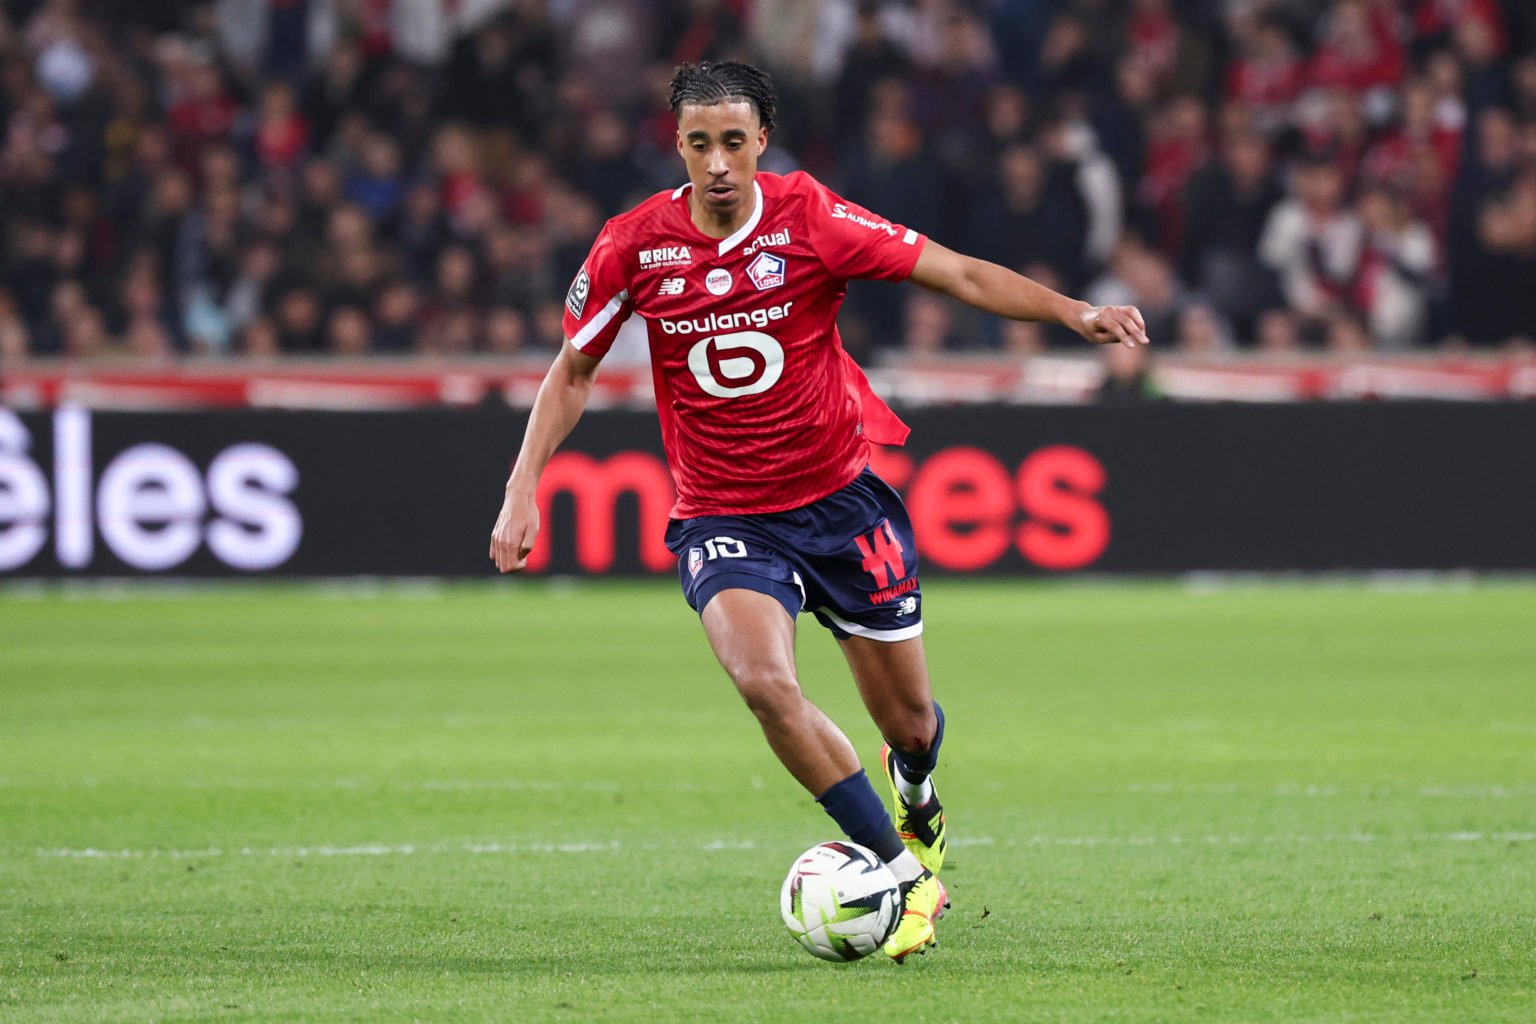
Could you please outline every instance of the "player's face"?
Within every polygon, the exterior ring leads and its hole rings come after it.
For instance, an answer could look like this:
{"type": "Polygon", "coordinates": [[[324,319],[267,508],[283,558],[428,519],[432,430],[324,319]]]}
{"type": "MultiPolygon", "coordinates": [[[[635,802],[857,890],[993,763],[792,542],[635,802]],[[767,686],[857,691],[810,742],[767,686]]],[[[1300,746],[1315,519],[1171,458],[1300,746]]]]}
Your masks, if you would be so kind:
{"type": "Polygon", "coordinates": [[[706,214],[728,222],[750,209],[750,190],[758,159],[767,145],[767,132],[762,127],[752,104],[744,100],[706,105],[684,104],[679,113],[677,145],[687,167],[690,180],[706,214]]]}

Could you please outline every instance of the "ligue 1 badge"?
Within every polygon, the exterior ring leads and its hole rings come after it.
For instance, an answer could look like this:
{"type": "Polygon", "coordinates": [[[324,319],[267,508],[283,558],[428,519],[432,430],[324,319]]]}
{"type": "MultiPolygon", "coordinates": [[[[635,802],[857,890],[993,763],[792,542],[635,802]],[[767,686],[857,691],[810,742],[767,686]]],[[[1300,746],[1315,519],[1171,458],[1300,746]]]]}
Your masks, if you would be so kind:
{"type": "Polygon", "coordinates": [[[590,279],[584,265],[570,287],[567,295],[566,302],[567,307],[577,319],[581,318],[590,289],[590,279]]]}
{"type": "Polygon", "coordinates": [[[698,547],[693,547],[689,549],[688,560],[688,569],[691,577],[696,578],[704,563],[704,554],[702,549],[698,547]]]}

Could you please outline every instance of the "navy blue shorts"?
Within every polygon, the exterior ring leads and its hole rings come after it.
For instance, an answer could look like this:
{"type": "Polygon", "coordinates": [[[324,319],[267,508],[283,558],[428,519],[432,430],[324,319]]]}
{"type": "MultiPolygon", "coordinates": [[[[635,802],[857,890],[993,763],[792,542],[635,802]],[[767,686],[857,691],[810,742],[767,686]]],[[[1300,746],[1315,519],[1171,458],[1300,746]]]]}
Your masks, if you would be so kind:
{"type": "Polygon", "coordinates": [[[742,588],[777,598],[792,618],[807,609],[839,639],[854,635],[888,641],[905,640],[922,632],[918,563],[910,520],[899,495],[868,468],[846,487],[807,506],[776,513],[706,516],[670,521],[665,544],[679,559],[679,576],[687,603],[698,613],[723,589],[742,588]]]}

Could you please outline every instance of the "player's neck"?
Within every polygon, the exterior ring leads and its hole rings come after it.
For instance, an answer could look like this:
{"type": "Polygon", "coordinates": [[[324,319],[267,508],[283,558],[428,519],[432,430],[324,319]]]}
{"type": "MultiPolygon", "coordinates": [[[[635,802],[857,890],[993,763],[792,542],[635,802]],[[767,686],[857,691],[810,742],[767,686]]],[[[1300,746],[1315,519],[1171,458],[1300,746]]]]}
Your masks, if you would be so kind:
{"type": "Polygon", "coordinates": [[[743,202],[738,208],[727,215],[718,215],[706,208],[697,189],[690,189],[687,197],[691,221],[700,231],[711,238],[727,239],[748,222],[753,214],[758,201],[757,188],[743,190],[743,202]]]}

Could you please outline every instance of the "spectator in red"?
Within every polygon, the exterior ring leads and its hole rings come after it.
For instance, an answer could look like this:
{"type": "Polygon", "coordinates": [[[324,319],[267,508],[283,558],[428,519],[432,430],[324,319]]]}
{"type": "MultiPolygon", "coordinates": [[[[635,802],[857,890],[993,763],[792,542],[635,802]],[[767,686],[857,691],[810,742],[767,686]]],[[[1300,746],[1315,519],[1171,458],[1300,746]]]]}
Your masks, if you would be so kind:
{"type": "Polygon", "coordinates": [[[1129,52],[1148,72],[1159,89],[1177,91],[1199,89],[1204,83],[1204,50],[1195,38],[1184,30],[1173,13],[1170,0],[1133,0],[1132,11],[1125,32],[1129,52]]]}
{"type": "Polygon", "coordinates": [[[1153,116],[1145,170],[1136,198],[1151,215],[1150,220],[1160,249],[1169,256],[1178,252],[1183,230],[1185,188],[1193,174],[1207,160],[1206,109],[1198,98],[1192,95],[1174,98],[1153,116]]]}
{"type": "Polygon", "coordinates": [[[1440,233],[1445,227],[1449,189],[1457,174],[1461,149],[1461,130],[1443,125],[1436,119],[1434,92],[1427,81],[1415,80],[1407,85],[1401,96],[1402,109],[1398,126],[1378,140],[1367,152],[1361,166],[1362,177],[1369,184],[1390,186],[1401,195],[1409,197],[1416,210],[1440,233]]]}
{"type": "Polygon", "coordinates": [[[310,137],[308,120],[298,110],[293,89],[288,83],[279,81],[269,84],[262,92],[259,115],[254,134],[253,147],[257,160],[267,168],[291,169],[307,151],[310,137]]]}
{"type": "Polygon", "coordinates": [[[166,115],[166,124],[173,154],[184,169],[195,174],[200,166],[204,148],[226,142],[232,133],[239,110],[237,102],[227,93],[220,70],[211,60],[204,60],[192,67],[187,76],[186,91],[170,105],[166,115]]]}
{"type": "Polygon", "coordinates": [[[1404,53],[1391,25],[1396,5],[1375,0],[1369,4],[1362,0],[1340,0],[1331,14],[1324,39],[1312,59],[1308,74],[1313,84],[1325,88],[1343,88],[1359,91],[1395,86],[1404,74],[1404,53]]]}
{"type": "Polygon", "coordinates": [[[1495,0],[1419,0],[1412,9],[1411,28],[1415,42],[1425,46],[1437,48],[1450,41],[1458,25],[1467,21],[1478,20],[1487,23],[1495,41],[1496,52],[1502,57],[1508,53],[1508,34],[1499,5],[1495,0]]]}
{"type": "Polygon", "coordinates": [[[463,216],[471,199],[484,189],[479,176],[474,138],[463,125],[449,124],[439,131],[433,145],[433,159],[439,178],[439,190],[443,208],[450,220],[463,216]]]}
{"type": "Polygon", "coordinates": [[[1306,67],[1287,28],[1277,19],[1256,19],[1246,23],[1238,31],[1239,56],[1228,64],[1224,79],[1224,90],[1226,99],[1243,103],[1252,111],[1256,126],[1267,133],[1275,133],[1292,118],[1292,106],[1307,84],[1306,67]]]}

